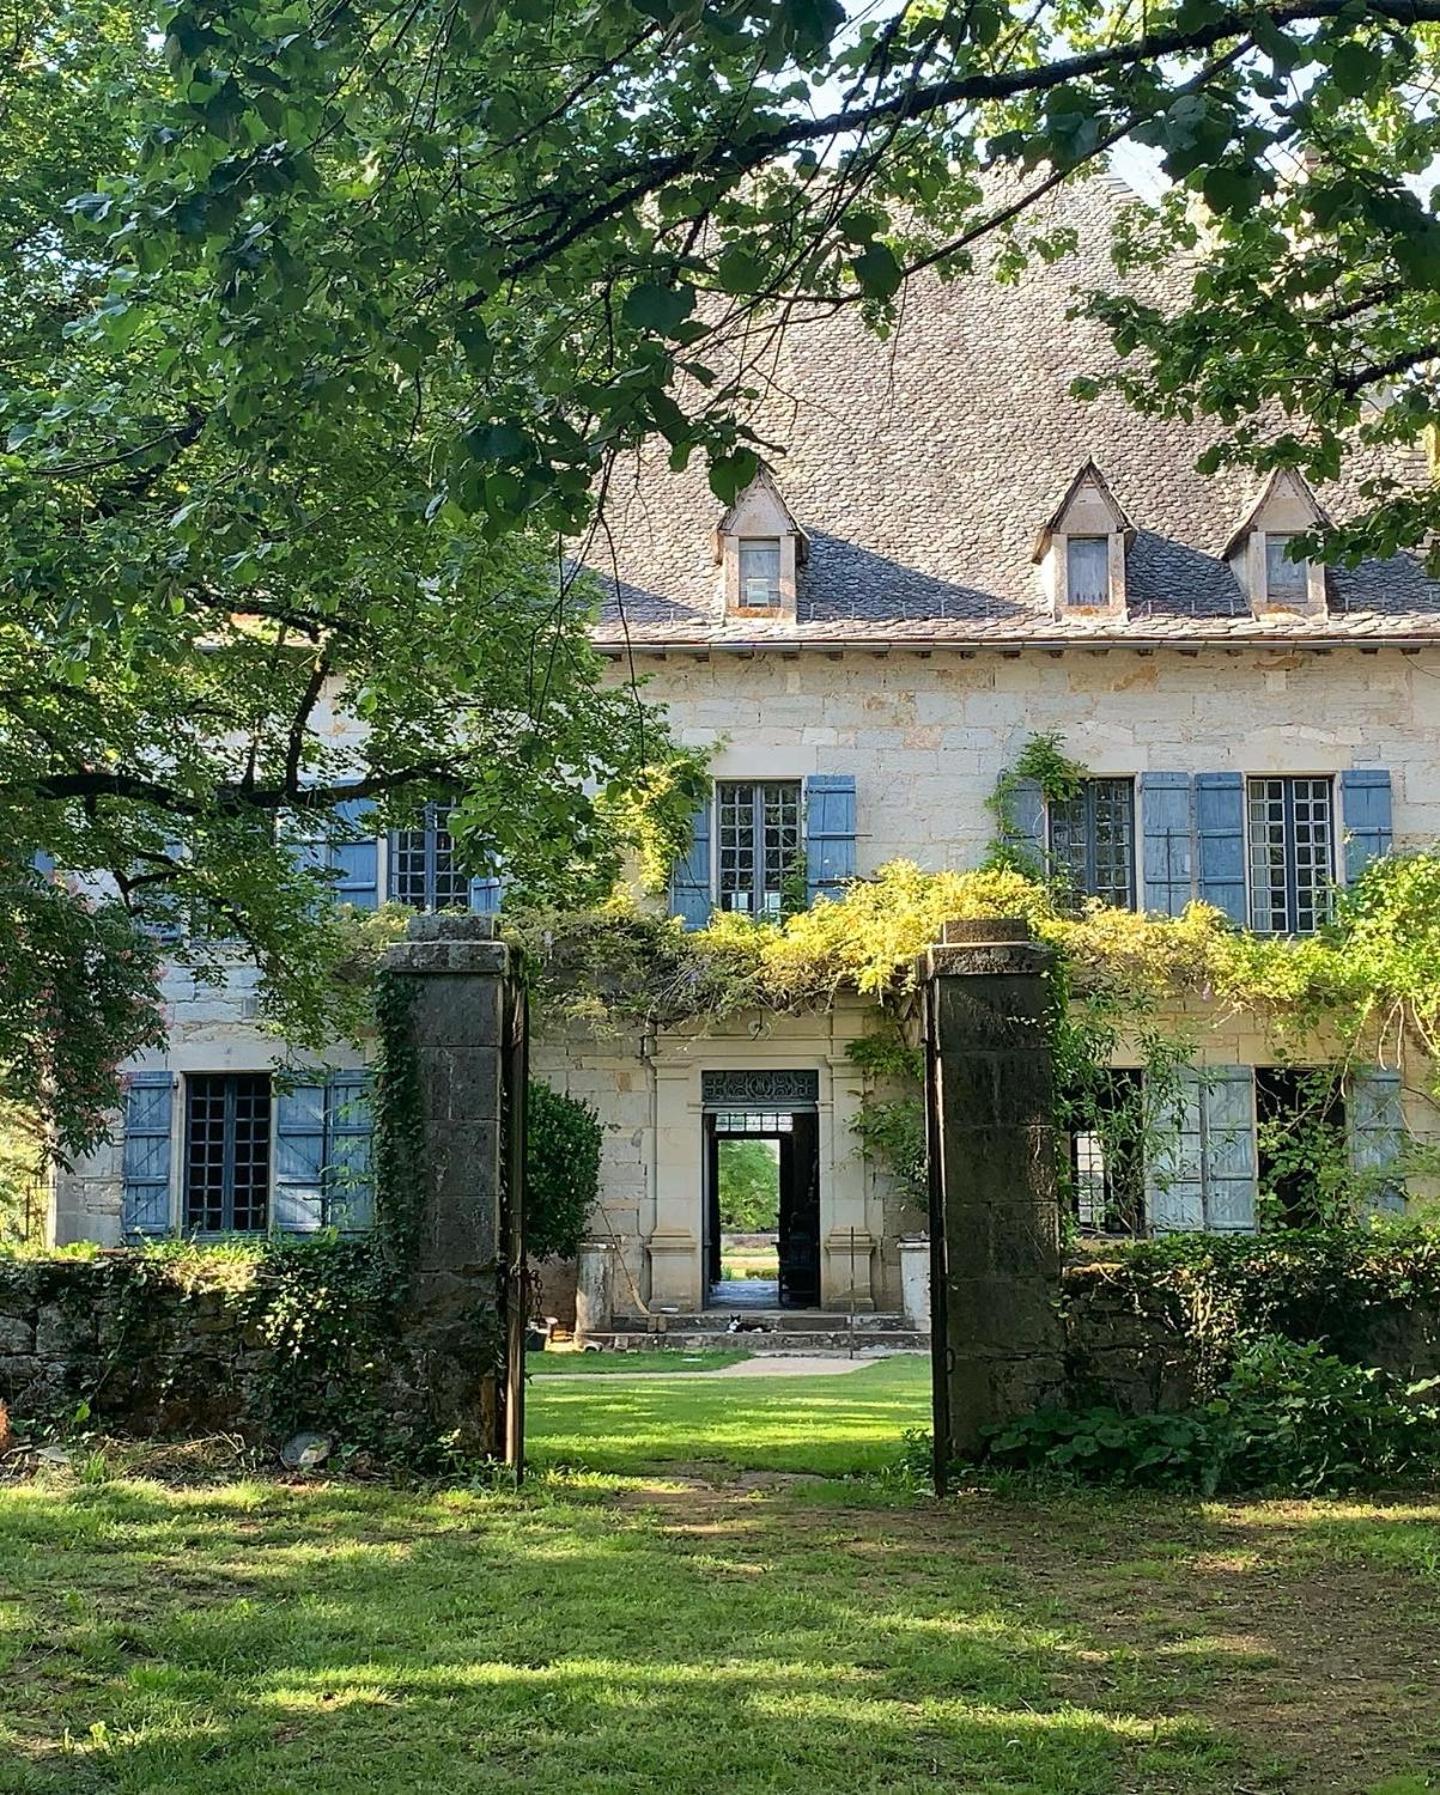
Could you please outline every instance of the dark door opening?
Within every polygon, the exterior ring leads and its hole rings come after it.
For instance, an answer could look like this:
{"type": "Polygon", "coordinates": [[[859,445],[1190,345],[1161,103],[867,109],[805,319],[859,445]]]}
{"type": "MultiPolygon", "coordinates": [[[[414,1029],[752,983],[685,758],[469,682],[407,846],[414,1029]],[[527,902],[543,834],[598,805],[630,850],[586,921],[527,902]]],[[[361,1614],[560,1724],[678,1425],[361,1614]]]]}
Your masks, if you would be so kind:
{"type": "Polygon", "coordinates": [[[1336,1169],[1346,1167],[1345,1115],[1341,1081],[1325,1069],[1257,1066],[1255,1073],[1258,1179],[1262,1201],[1268,1201],[1276,1219],[1289,1226],[1315,1225],[1327,1219],[1336,1169]]]}
{"type": "Polygon", "coordinates": [[[706,1114],[705,1266],[708,1307],[729,1309],[814,1308],[820,1301],[818,1118],[813,1111],[724,1111],[706,1114]]]}

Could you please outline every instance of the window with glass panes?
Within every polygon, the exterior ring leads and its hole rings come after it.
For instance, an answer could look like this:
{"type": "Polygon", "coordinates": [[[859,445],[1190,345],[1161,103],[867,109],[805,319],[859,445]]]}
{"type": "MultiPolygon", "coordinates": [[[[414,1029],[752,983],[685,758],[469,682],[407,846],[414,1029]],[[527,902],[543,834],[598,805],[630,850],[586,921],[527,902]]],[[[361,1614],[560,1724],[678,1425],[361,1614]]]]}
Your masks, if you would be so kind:
{"type": "Polygon", "coordinates": [[[255,1232],[267,1228],[270,1183],[271,1093],[269,1077],[262,1075],[192,1075],[187,1081],[185,1155],[185,1226],[201,1232],[255,1232]]]}
{"type": "Polygon", "coordinates": [[[441,803],[426,806],[424,826],[395,831],[390,838],[390,894],[393,899],[420,910],[430,911],[451,908],[469,908],[469,877],[456,866],[454,844],[447,827],[452,807],[441,803]]]}
{"type": "Polygon", "coordinates": [[[1074,605],[1101,605],[1108,602],[1110,589],[1109,543],[1108,537],[1091,537],[1071,536],[1066,539],[1067,576],[1066,580],[1067,602],[1074,605]]]}
{"type": "Polygon", "coordinates": [[[1266,533],[1265,540],[1267,593],[1271,596],[1303,596],[1307,590],[1308,561],[1291,559],[1288,552],[1295,537],[1289,534],[1266,533]]]}
{"type": "Polygon", "coordinates": [[[1248,802],[1251,869],[1251,927],[1259,931],[1300,934],[1314,931],[1327,917],[1329,892],[1334,876],[1333,846],[1334,830],[1332,781],[1325,778],[1293,777],[1260,777],[1248,781],[1248,802]]]}
{"type": "Polygon", "coordinates": [[[801,785],[799,781],[768,781],[755,783],[721,782],[716,789],[717,845],[717,896],[720,909],[774,918],[780,914],[786,879],[793,876],[799,864],[802,841],[801,785]]]}
{"type": "Polygon", "coordinates": [[[739,544],[739,603],[746,608],[772,609],[778,607],[780,600],[780,579],[781,545],[778,539],[742,539],[739,544]]]}
{"type": "Polygon", "coordinates": [[[1050,857],[1055,871],[1068,878],[1077,891],[1117,907],[1133,907],[1135,898],[1135,861],[1134,786],[1130,779],[1093,778],[1083,781],[1080,792],[1073,799],[1049,803],[1048,812],[1050,857]]]}

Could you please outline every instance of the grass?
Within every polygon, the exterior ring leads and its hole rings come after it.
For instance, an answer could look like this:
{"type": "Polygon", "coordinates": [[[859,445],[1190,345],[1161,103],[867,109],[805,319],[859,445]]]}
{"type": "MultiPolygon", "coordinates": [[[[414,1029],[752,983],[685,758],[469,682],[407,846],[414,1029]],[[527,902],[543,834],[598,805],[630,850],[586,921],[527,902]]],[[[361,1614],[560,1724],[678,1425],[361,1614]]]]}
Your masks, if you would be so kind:
{"type": "Polygon", "coordinates": [[[531,1387],[538,1457],[568,1445],[611,1471],[539,1471],[522,1492],[425,1490],[228,1475],[186,1486],[136,1474],[165,1461],[137,1450],[0,1490],[0,1795],[511,1795],[930,1795],[937,1789],[1009,1795],[1424,1795],[1440,1770],[1440,1502],[1235,1505],[1111,1496],[966,1494],[942,1506],[891,1481],[794,1480],[750,1467],[778,1452],[852,1471],[877,1459],[881,1434],[915,1412],[914,1364],[894,1362],[834,1380],[723,1380],[664,1391],[606,1380],[575,1393],[598,1406],[588,1422],[571,1406],[572,1386],[531,1387]]]}
{"type": "Polygon", "coordinates": [[[539,1465],[563,1464],[595,1471],[630,1472],[638,1465],[713,1461],[737,1468],[841,1475],[877,1471],[894,1461],[903,1430],[929,1424],[930,1364],[923,1355],[897,1356],[844,1375],[733,1380],[608,1380],[603,1390],[574,1385],[531,1392],[526,1415],[531,1458],[539,1465]]]}
{"type": "Polygon", "coordinates": [[[746,1349],[703,1349],[695,1351],[667,1348],[646,1348],[622,1352],[606,1350],[593,1352],[550,1350],[527,1354],[526,1367],[528,1376],[580,1375],[629,1376],[716,1370],[754,1356],[746,1349]]]}

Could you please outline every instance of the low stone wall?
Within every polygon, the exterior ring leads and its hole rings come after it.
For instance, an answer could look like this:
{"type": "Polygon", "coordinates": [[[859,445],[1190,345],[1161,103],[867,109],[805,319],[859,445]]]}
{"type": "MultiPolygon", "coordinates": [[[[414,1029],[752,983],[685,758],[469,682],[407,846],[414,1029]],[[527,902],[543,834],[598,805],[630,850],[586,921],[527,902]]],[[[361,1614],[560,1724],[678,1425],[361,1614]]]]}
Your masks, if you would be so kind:
{"type": "MultiPolygon", "coordinates": [[[[124,1250],[89,1260],[0,1261],[0,1397],[20,1421],[63,1422],[85,1404],[90,1425],[137,1436],[234,1432],[259,1442],[279,1442],[295,1431],[312,1430],[383,1456],[423,1458],[445,1431],[444,1418],[431,1412],[432,1380],[424,1330],[415,1328],[366,1246],[344,1243],[249,1259],[194,1253],[169,1261],[124,1250]]],[[[475,1340],[475,1361],[494,1360],[499,1341],[475,1340]]]]}
{"type": "MultiPolygon", "coordinates": [[[[1187,1304],[1170,1289],[1117,1274],[1113,1265],[1083,1262],[1066,1266],[1061,1277],[1066,1407],[1106,1405],[1131,1413],[1182,1410],[1204,1391],[1205,1351],[1187,1304]]],[[[1352,1362],[1378,1366],[1410,1381],[1440,1374],[1440,1304],[1411,1293],[1352,1303],[1332,1316],[1294,1317],[1292,1324],[1276,1330],[1296,1339],[1322,1339],[1327,1349],[1352,1362]]]]}

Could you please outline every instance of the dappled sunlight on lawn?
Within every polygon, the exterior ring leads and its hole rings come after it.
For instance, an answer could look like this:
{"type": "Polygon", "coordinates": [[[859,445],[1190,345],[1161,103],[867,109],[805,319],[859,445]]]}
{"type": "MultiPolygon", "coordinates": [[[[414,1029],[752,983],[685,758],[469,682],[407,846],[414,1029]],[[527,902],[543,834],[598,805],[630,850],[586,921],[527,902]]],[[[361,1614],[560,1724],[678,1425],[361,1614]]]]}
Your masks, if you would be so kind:
{"type": "MultiPolygon", "coordinates": [[[[745,1472],[636,1474],[639,1450],[608,1429],[635,1412],[623,1390],[587,1437],[567,1402],[562,1426],[626,1461],[624,1474],[538,1472],[524,1491],[403,1489],[331,1482],[172,1488],[137,1480],[90,1484],[63,1478],[0,1488],[0,1555],[8,1583],[0,1618],[0,1788],[8,1795],[501,1795],[931,1795],[939,1787],[1007,1795],[1337,1795],[1440,1764],[1440,1683],[1433,1579],[1417,1556],[1392,1554],[1390,1541],[1436,1533],[1440,1506],[1215,1504],[1104,1493],[970,1494],[946,1504],[860,1481],[748,1482],[745,1472]]],[[[765,1453],[796,1439],[853,1469],[855,1451],[891,1450],[904,1414],[925,1396],[907,1367],[890,1364],[796,1394],[730,1385],[724,1410],[688,1411],[639,1410],[660,1448],[714,1466],[694,1445],[694,1428],[723,1448],[749,1431],[765,1453]]]]}
{"type": "Polygon", "coordinates": [[[648,1464],[717,1461],[739,1469],[768,1469],[836,1475],[875,1471],[896,1462],[905,1429],[927,1427],[930,1420],[930,1368],[928,1358],[909,1355],[885,1360],[840,1377],[778,1377],[755,1382],[610,1378],[571,1383],[533,1382],[528,1395],[527,1422],[532,1456],[538,1464],[566,1463],[614,1471],[638,1470],[648,1464]]]}

